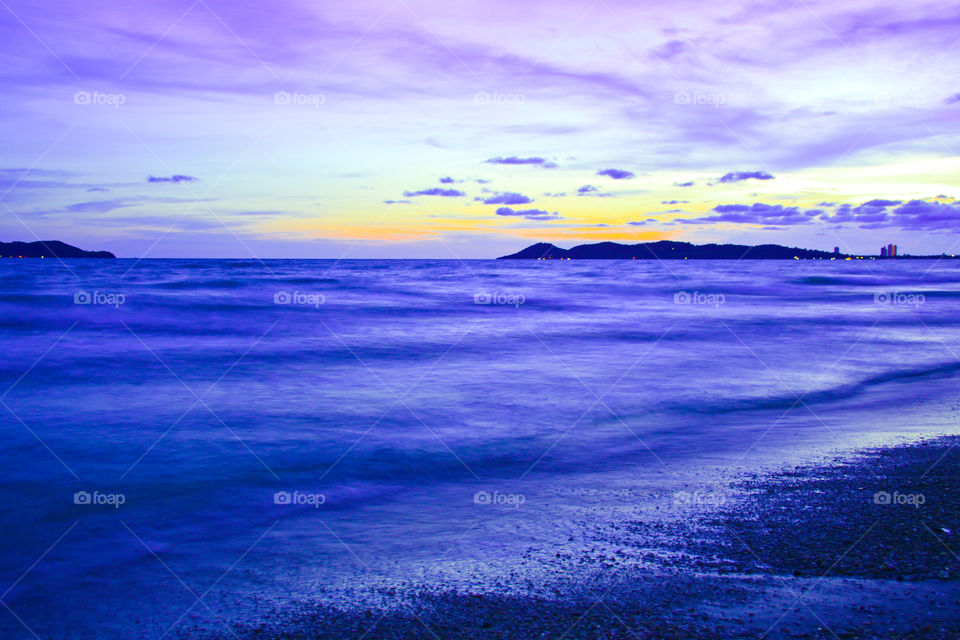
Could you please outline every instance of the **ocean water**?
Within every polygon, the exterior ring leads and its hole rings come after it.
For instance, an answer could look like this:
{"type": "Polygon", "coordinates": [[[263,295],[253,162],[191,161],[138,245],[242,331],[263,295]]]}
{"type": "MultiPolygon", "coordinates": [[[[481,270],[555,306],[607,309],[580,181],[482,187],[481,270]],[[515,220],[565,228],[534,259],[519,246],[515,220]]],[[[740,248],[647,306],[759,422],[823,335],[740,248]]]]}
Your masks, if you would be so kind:
{"type": "Polygon", "coordinates": [[[875,443],[956,431],[960,345],[960,264],[954,261],[816,262],[496,261],[0,260],[0,467],[0,530],[0,633],[7,637],[76,638],[177,637],[204,628],[227,635],[226,627],[302,602],[372,602],[397,585],[482,591],[531,590],[562,577],[552,558],[594,556],[617,522],[710,505],[723,483],[743,474],[875,443]]]}

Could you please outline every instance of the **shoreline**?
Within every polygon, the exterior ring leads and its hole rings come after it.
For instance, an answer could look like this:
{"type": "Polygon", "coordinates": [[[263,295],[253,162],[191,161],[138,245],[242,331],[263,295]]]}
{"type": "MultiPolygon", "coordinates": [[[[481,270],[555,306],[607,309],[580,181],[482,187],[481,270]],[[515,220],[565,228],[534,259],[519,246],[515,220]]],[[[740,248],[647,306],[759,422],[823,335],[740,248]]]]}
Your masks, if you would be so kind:
{"type": "MultiPolygon", "coordinates": [[[[732,485],[740,497],[685,520],[628,522],[616,534],[626,554],[646,565],[592,562],[570,578],[570,589],[535,595],[494,595],[416,588],[389,594],[398,604],[388,609],[351,610],[316,604],[296,603],[257,624],[235,628],[241,639],[344,638],[841,638],[960,638],[960,631],[960,549],[960,436],[941,436],[925,441],[866,449],[852,457],[743,478],[732,485]]],[[[180,631],[182,637],[208,636],[196,629],[180,631]]]]}

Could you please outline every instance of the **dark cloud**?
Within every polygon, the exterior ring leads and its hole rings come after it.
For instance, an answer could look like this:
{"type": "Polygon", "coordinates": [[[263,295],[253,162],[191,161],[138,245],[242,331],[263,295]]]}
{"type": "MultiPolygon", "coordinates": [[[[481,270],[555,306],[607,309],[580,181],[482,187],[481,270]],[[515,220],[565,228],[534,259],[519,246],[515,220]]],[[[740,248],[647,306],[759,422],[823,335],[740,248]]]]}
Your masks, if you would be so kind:
{"type": "Polygon", "coordinates": [[[496,214],[502,216],[518,216],[533,220],[547,220],[560,219],[559,212],[550,212],[543,210],[536,209],[518,210],[508,207],[501,207],[496,210],[496,214]]]}
{"type": "Polygon", "coordinates": [[[176,174],[171,176],[148,176],[147,181],[149,183],[164,183],[197,182],[199,179],[193,176],[187,175],[176,174]]]}
{"type": "Polygon", "coordinates": [[[730,172],[726,174],[719,179],[719,183],[735,183],[751,179],[764,180],[769,180],[774,179],[773,175],[765,171],[748,171],[744,172],[730,172]]]}
{"type": "Polygon", "coordinates": [[[661,201],[661,204],[668,205],[682,204],[686,204],[690,202],[688,201],[668,200],[670,201],[661,201]]]}
{"type": "Polygon", "coordinates": [[[719,223],[756,224],[787,226],[812,223],[813,217],[800,212],[797,207],[787,207],[762,203],[756,203],[752,205],[739,204],[717,205],[714,209],[716,215],[690,219],[678,219],[674,221],[683,224],[700,224],[719,223]]]}
{"type": "Polygon", "coordinates": [[[451,184],[455,182],[455,180],[451,177],[441,177],[439,180],[440,183],[445,184],[451,184]]]}
{"type": "Polygon", "coordinates": [[[511,205],[528,204],[534,201],[530,198],[522,194],[511,192],[506,192],[504,193],[498,193],[483,200],[483,204],[496,204],[511,205]]]}
{"type": "Polygon", "coordinates": [[[702,224],[723,223],[750,224],[781,228],[818,222],[839,226],[850,225],[865,229],[896,228],[917,231],[946,231],[960,233],[960,202],[946,202],[935,199],[903,201],[883,199],[874,199],[858,205],[840,204],[831,214],[820,208],[801,211],[796,207],[785,207],[779,204],[755,203],[751,205],[741,204],[717,205],[714,209],[715,214],[691,219],[676,219],[675,222],[682,224],[702,224]]]}
{"type": "Polygon", "coordinates": [[[884,226],[893,226],[893,221],[887,209],[903,203],[899,200],[874,199],[857,206],[849,204],[840,204],[832,214],[823,213],[818,217],[823,221],[833,224],[842,224],[849,223],[858,225],[862,228],[878,228],[884,226]]]}
{"type": "Polygon", "coordinates": [[[403,193],[404,197],[429,196],[454,197],[461,197],[467,195],[463,192],[455,189],[432,188],[415,191],[406,191],[403,193]]]}
{"type": "Polygon", "coordinates": [[[679,187],[690,187],[694,186],[695,182],[693,181],[687,181],[689,182],[678,183],[674,183],[674,186],[679,187]]]}
{"type": "Polygon", "coordinates": [[[916,230],[940,230],[956,232],[960,232],[960,202],[947,203],[935,201],[912,200],[892,210],[892,221],[894,225],[905,229],[916,230]]]}
{"type": "Polygon", "coordinates": [[[611,168],[597,171],[596,175],[603,176],[607,176],[615,180],[630,179],[634,178],[635,174],[629,171],[611,168]]]}
{"type": "Polygon", "coordinates": [[[508,165],[532,165],[539,166],[543,168],[556,168],[558,164],[541,157],[532,157],[522,158],[514,156],[508,157],[496,157],[486,160],[484,163],[508,165]]]}

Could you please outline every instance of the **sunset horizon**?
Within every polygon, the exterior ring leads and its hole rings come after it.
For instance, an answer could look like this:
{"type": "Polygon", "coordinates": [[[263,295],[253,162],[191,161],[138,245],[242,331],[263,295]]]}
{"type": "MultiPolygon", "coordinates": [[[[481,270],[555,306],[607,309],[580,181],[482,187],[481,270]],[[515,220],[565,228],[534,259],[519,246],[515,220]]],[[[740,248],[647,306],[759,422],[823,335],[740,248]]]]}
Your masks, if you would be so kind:
{"type": "Polygon", "coordinates": [[[4,241],[54,238],[128,257],[483,258],[501,255],[533,241],[567,242],[679,240],[693,242],[772,243],[867,254],[894,238],[917,254],[953,253],[956,245],[959,87],[953,84],[953,29],[960,21],[949,2],[925,2],[922,6],[875,2],[706,5],[690,1],[670,6],[607,2],[451,8],[389,0],[352,7],[313,5],[247,8],[199,0],[192,3],[143,3],[135,21],[114,9],[59,3],[56,12],[18,1],[6,5],[7,64],[0,173],[4,241]],[[911,62],[930,60],[918,74],[911,62]]]}

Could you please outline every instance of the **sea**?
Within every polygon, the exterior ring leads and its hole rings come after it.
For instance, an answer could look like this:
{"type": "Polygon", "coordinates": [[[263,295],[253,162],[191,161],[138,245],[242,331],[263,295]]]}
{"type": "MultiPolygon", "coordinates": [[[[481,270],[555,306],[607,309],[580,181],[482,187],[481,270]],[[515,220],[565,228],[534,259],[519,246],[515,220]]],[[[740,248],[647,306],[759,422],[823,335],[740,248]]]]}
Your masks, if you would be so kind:
{"type": "Polygon", "coordinates": [[[515,593],[561,587],[572,563],[599,572],[607,555],[630,559],[637,547],[609,533],[630,520],[676,517],[724,504],[736,479],[883,444],[957,432],[960,356],[960,262],[952,260],[753,261],[393,260],[7,260],[0,261],[0,532],[0,636],[7,638],[156,638],[230,634],[294,606],[388,606],[393,595],[422,589],[476,593],[515,593]]]}

